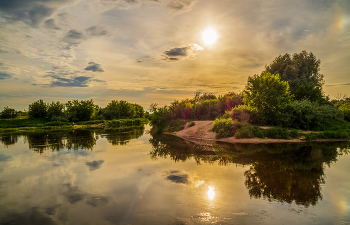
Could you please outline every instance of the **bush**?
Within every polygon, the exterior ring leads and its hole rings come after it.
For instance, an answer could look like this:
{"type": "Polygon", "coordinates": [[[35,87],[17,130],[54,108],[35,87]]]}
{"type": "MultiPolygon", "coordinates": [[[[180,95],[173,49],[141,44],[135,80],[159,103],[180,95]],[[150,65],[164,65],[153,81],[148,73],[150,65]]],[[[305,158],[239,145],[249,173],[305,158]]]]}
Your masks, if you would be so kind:
{"type": "Polygon", "coordinates": [[[256,113],[256,110],[246,105],[240,105],[231,109],[231,111],[225,111],[225,114],[221,117],[224,118],[232,118],[233,120],[237,120],[240,122],[245,122],[247,123],[251,121],[254,117],[256,113]]]}
{"type": "Polygon", "coordinates": [[[237,127],[233,125],[238,123],[236,122],[238,121],[234,121],[230,118],[224,119],[226,118],[217,118],[213,123],[212,128],[212,132],[213,130],[216,134],[216,138],[232,137],[237,129],[237,127]]]}
{"type": "Polygon", "coordinates": [[[182,120],[172,120],[167,126],[164,130],[164,131],[175,132],[182,130],[185,128],[186,121],[182,120]]]}
{"type": "Polygon", "coordinates": [[[30,118],[46,118],[47,116],[47,107],[46,103],[42,102],[44,101],[40,99],[40,100],[37,101],[29,105],[29,109],[28,113],[30,118]]]}
{"type": "Polygon", "coordinates": [[[63,104],[58,101],[56,103],[54,102],[47,104],[47,116],[50,121],[67,121],[66,117],[65,119],[64,108],[65,108],[64,104],[63,104]]]}
{"type": "Polygon", "coordinates": [[[298,130],[294,129],[293,129],[289,131],[289,134],[291,138],[299,138],[300,136],[300,134],[298,130]]]}
{"type": "Polygon", "coordinates": [[[272,127],[267,129],[266,128],[265,133],[266,137],[276,139],[289,139],[290,135],[288,130],[280,127],[272,127]]]}
{"type": "Polygon", "coordinates": [[[340,105],[338,109],[343,113],[344,117],[345,120],[350,121],[350,104],[346,102],[347,103],[345,103],[341,105],[340,105]]]}
{"type": "Polygon", "coordinates": [[[8,107],[4,107],[3,111],[0,114],[0,118],[3,119],[9,119],[16,118],[17,114],[16,110],[8,107]]]}
{"type": "Polygon", "coordinates": [[[195,122],[194,121],[190,121],[188,124],[188,128],[189,127],[195,126],[195,122]]]}
{"type": "Polygon", "coordinates": [[[320,105],[317,103],[306,100],[300,101],[294,101],[289,104],[286,109],[284,116],[284,126],[286,126],[298,129],[311,130],[324,130],[333,124],[339,121],[343,121],[343,116],[341,112],[336,108],[332,106],[326,105],[320,105]]]}
{"type": "Polygon", "coordinates": [[[253,126],[244,126],[240,128],[236,131],[235,136],[235,138],[239,139],[242,138],[252,138],[254,137],[254,133],[252,127],[253,126]]]}

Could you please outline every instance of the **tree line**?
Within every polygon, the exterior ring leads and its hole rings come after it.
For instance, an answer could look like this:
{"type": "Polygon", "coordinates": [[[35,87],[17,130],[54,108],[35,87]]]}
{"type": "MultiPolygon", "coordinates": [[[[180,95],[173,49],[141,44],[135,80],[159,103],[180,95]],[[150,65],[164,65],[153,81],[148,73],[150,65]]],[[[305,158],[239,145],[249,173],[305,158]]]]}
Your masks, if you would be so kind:
{"type": "Polygon", "coordinates": [[[300,53],[280,55],[260,73],[249,77],[245,89],[239,93],[232,92],[218,97],[211,93],[200,94],[196,93],[195,97],[191,99],[186,99],[179,101],[175,100],[169,106],[159,107],[155,104],[151,104],[150,109],[152,113],[151,124],[155,127],[157,131],[162,131],[171,121],[179,119],[184,120],[200,120],[213,119],[222,117],[258,125],[269,125],[311,130],[326,129],[331,124],[341,122],[345,120],[350,121],[350,98],[343,97],[332,101],[323,91],[324,79],[324,75],[320,73],[320,69],[321,61],[312,53],[303,51],[300,53]]]}
{"type": "Polygon", "coordinates": [[[126,101],[122,100],[118,101],[113,99],[104,109],[95,104],[93,100],[73,100],[66,103],[57,102],[45,103],[41,98],[29,105],[28,111],[25,113],[6,107],[4,109],[0,114],[0,118],[4,119],[8,119],[15,118],[19,116],[29,116],[29,118],[42,119],[46,119],[50,121],[65,122],[71,122],[86,121],[94,119],[101,120],[126,119],[143,118],[148,114],[144,111],[143,107],[135,103],[130,103],[126,101]]]}

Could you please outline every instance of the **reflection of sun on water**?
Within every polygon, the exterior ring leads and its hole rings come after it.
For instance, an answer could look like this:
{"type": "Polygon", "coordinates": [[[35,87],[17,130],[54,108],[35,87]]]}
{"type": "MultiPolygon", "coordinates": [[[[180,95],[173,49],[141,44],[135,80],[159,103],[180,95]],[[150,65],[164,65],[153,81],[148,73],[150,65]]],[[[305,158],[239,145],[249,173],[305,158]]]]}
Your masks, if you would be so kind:
{"type": "Polygon", "coordinates": [[[207,188],[209,189],[207,193],[209,199],[212,200],[213,200],[213,199],[215,195],[214,187],[210,186],[207,188]]]}
{"type": "Polygon", "coordinates": [[[206,29],[202,34],[202,39],[204,43],[204,44],[209,45],[211,45],[215,43],[218,37],[217,33],[214,29],[210,28],[206,29]]]}

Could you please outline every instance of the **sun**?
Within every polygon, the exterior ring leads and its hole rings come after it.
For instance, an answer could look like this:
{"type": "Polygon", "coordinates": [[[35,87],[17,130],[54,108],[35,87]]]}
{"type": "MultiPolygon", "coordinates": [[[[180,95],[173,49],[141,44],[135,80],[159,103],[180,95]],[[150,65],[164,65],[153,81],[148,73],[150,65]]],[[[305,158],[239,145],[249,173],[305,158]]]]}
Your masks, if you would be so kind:
{"type": "Polygon", "coordinates": [[[215,30],[211,28],[207,28],[204,32],[203,30],[202,37],[202,39],[204,43],[204,44],[209,45],[210,45],[214,44],[217,40],[218,36],[216,30],[215,30]]]}

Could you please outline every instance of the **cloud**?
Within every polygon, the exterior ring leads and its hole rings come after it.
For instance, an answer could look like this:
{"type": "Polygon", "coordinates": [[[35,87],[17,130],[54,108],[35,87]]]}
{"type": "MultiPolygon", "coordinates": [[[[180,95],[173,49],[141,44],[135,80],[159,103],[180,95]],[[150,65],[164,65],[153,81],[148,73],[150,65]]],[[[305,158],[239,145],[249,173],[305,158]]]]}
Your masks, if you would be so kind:
{"type": "Polygon", "coordinates": [[[44,23],[47,28],[53,29],[60,30],[60,29],[56,24],[54,19],[48,19],[50,20],[46,20],[44,23]]]}
{"type": "Polygon", "coordinates": [[[0,80],[8,79],[12,77],[12,75],[5,72],[0,72],[0,80]]]}
{"type": "Polygon", "coordinates": [[[100,27],[94,26],[92,26],[86,29],[86,31],[87,35],[92,36],[103,36],[108,34],[108,32],[104,29],[100,27]]]}
{"type": "Polygon", "coordinates": [[[64,41],[71,45],[75,45],[78,44],[85,39],[85,37],[83,33],[76,30],[69,30],[64,39],[64,41]]]}
{"type": "Polygon", "coordinates": [[[7,51],[0,49],[0,53],[9,53],[7,51]]]}
{"type": "Polygon", "coordinates": [[[104,164],[104,160],[99,160],[97,161],[87,162],[86,165],[90,167],[88,168],[92,171],[100,168],[102,164],[103,162],[104,164]]]}
{"type": "Polygon", "coordinates": [[[83,76],[78,76],[76,77],[70,78],[70,79],[58,77],[54,78],[57,80],[51,83],[51,87],[88,87],[88,82],[90,81],[91,77],[83,76]]]}
{"type": "Polygon", "coordinates": [[[49,17],[54,14],[57,9],[68,4],[73,4],[77,0],[62,0],[58,1],[54,0],[1,0],[0,5],[1,16],[6,19],[10,21],[21,21],[33,27],[36,27],[49,17]]]}
{"type": "Polygon", "coordinates": [[[87,70],[87,71],[89,70],[95,72],[104,72],[104,70],[102,68],[100,64],[93,62],[89,62],[88,64],[90,65],[83,70],[87,70]]]}
{"type": "Polygon", "coordinates": [[[171,0],[167,5],[169,8],[171,13],[178,14],[191,11],[193,6],[195,5],[196,1],[197,0],[171,0]]]}
{"type": "Polygon", "coordinates": [[[169,13],[174,14],[179,14],[191,11],[193,7],[196,3],[198,1],[194,0],[96,0],[95,4],[96,2],[100,6],[102,5],[105,11],[106,10],[113,8],[111,7],[116,7],[120,9],[128,9],[143,6],[141,5],[154,4],[159,4],[164,5],[169,9],[169,13]]]}
{"type": "Polygon", "coordinates": [[[194,60],[196,57],[198,52],[203,50],[203,47],[202,47],[197,44],[192,43],[188,45],[187,46],[177,47],[171,49],[164,52],[164,60],[169,61],[179,61],[187,59],[194,60]]]}

